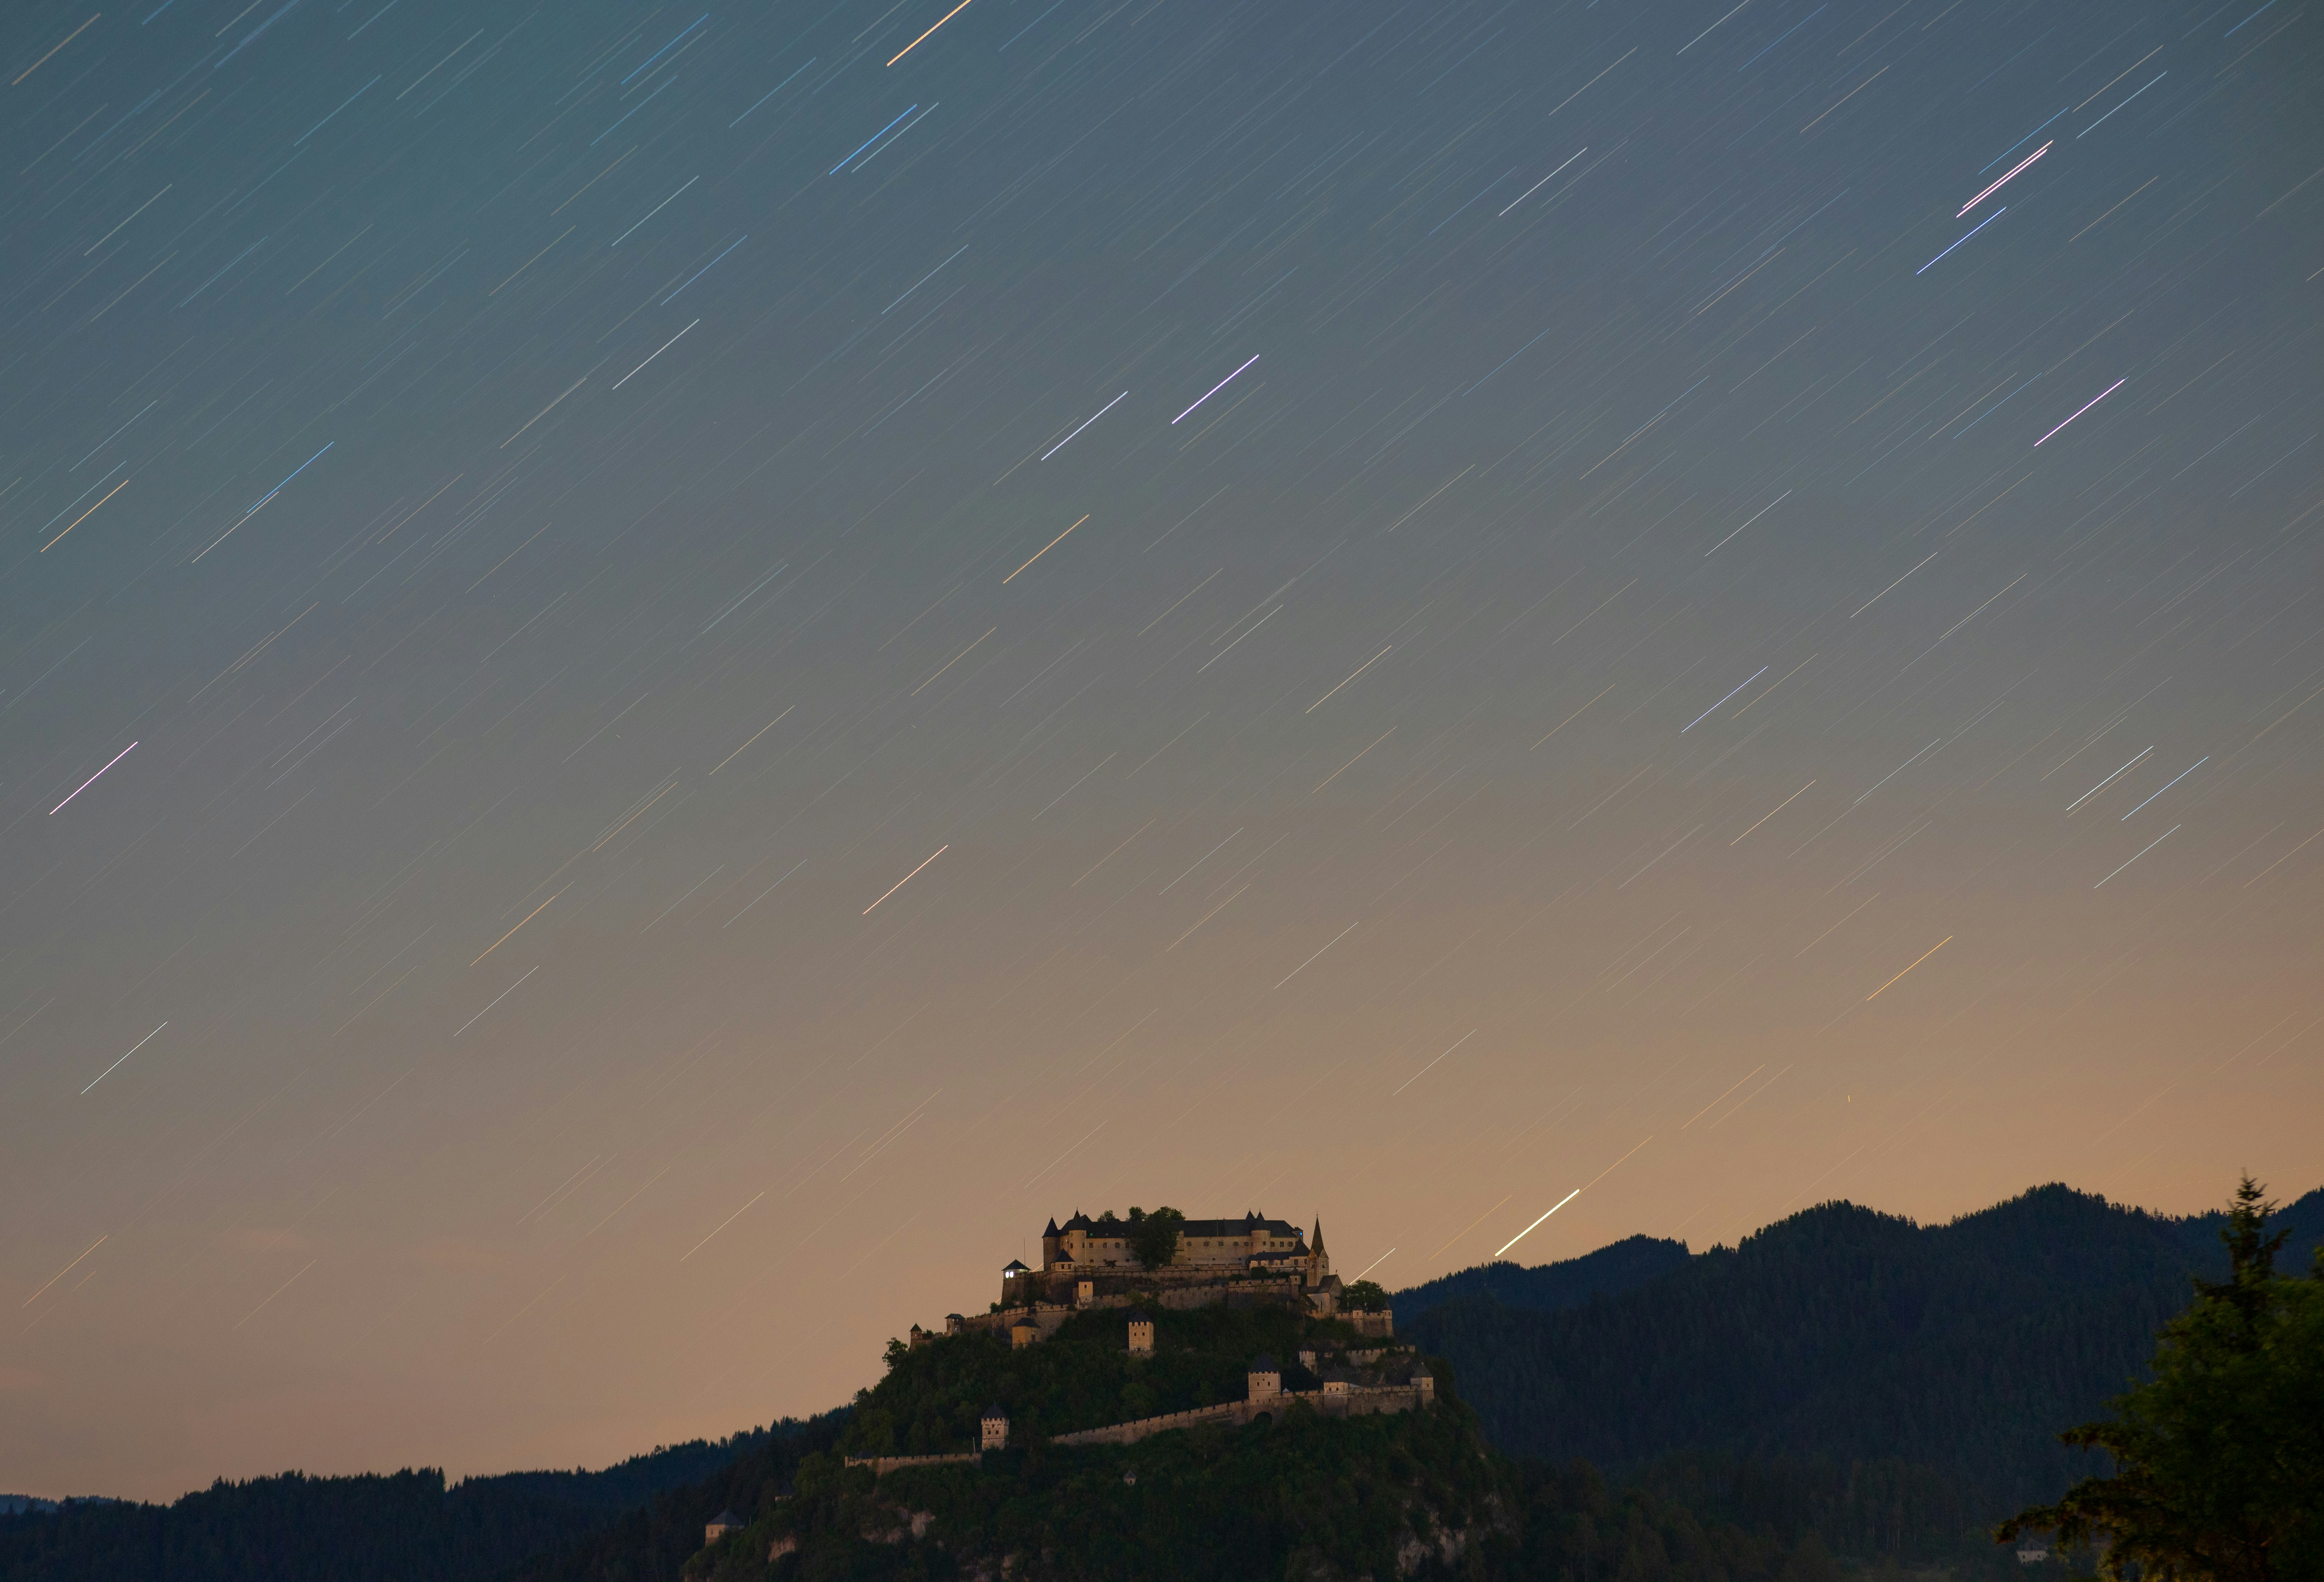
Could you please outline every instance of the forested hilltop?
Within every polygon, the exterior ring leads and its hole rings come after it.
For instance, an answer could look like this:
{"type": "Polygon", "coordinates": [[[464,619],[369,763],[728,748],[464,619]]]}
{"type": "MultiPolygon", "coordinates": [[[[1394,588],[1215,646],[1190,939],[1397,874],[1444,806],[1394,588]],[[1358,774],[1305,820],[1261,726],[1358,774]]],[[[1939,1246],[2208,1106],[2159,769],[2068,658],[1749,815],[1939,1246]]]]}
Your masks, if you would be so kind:
{"type": "MultiPolygon", "coordinates": [[[[2026,1503],[2053,1498],[2090,1465],[2055,1439],[2146,1371],[2158,1328],[2190,1303],[2192,1276],[2225,1273],[2221,1213],[2173,1219],[2060,1186],[2047,1186],[1946,1225],[1927,1226],[1844,1203],[1825,1204],[1656,1272],[1657,1244],[1640,1239],[1534,1271],[1504,1264],[1464,1272],[1397,1297],[1400,1331],[1452,1363],[1489,1441],[1509,1455],[1589,1462],[1705,1512],[1745,1522],[1812,1523],[1835,1550],[1859,1555],[1959,1556],[1983,1543],[1982,1531],[2026,1503]]],[[[2324,1236],[2324,1191],[2311,1192],[2277,1216],[2297,1266],[2324,1236]]]]}
{"type": "Polygon", "coordinates": [[[1689,1266],[1688,1245],[1677,1240],[1635,1235],[1574,1258],[1531,1267],[1503,1261],[1471,1267],[1395,1293],[1392,1303],[1397,1325],[1406,1329],[1423,1313],[1445,1303],[1486,1296],[1504,1306],[1549,1312],[1580,1305],[1597,1296],[1617,1294],[1689,1266]]]}
{"type": "MultiPolygon", "coordinates": [[[[1277,1357],[1286,1389],[1315,1390],[1318,1381],[1292,1359],[1304,1350],[1349,1354],[1379,1346],[1344,1324],[1278,1308],[1155,1312],[1153,1355],[1128,1355],[1120,1309],[1084,1313],[1028,1349],[976,1331],[890,1351],[886,1378],[859,1396],[832,1452],[801,1457],[787,1489],[732,1509],[748,1523],[686,1562],[684,1582],[900,1582],[959,1577],[1033,1582],[1170,1582],[1204,1577],[1341,1582],[1406,1577],[1473,1579],[1691,1576],[1719,1582],[1836,1582],[1837,1572],[1812,1535],[1745,1531],[1636,1491],[1613,1491],[1585,1466],[1555,1471],[1522,1466],[1489,1449],[1441,1364],[1435,1369],[1434,1403],[1416,1411],[1337,1419],[1294,1399],[1241,1427],[1211,1421],[1122,1446],[1054,1445],[1051,1438],[1136,1416],[1243,1399],[1253,1358],[1277,1357]],[[957,1451],[973,1444],[983,1407],[999,1404],[1010,1416],[1010,1446],[973,1459],[875,1471],[847,1457],[957,1451]]],[[[573,1559],[528,1571],[525,1582],[622,1582],[656,1575],[611,1534],[573,1559]]]]}

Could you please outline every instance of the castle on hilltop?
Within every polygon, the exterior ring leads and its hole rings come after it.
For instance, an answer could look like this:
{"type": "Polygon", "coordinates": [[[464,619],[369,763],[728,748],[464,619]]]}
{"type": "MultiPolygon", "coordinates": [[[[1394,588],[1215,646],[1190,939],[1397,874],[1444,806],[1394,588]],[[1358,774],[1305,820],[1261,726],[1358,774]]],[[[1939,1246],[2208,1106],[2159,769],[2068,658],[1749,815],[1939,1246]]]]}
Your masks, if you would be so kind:
{"type": "Polygon", "coordinates": [[[1060,1227],[1053,1217],[1041,1235],[1045,1274],[1130,1271],[1171,1281],[1215,1279],[1222,1275],[1298,1273],[1306,1290],[1336,1289],[1318,1219],[1311,1241],[1296,1226],[1251,1211],[1240,1219],[1188,1220],[1178,1226],[1176,1251],[1170,1263],[1158,1271],[1145,1271],[1132,1248],[1131,1235],[1138,1222],[1117,1219],[1110,1209],[1094,1220],[1078,1211],[1060,1227]]]}
{"type": "MultiPolygon", "coordinates": [[[[1334,1325],[1296,1327],[1304,1340],[1294,1373],[1264,1352],[1248,1363],[1244,1399],[1203,1403],[1188,1409],[1047,1435],[1044,1442],[1056,1447],[1130,1446],[1153,1435],[1209,1424],[1230,1428],[1273,1420],[1277,1412],[1296,1406],[1328,1419],[1424,1411],[1435,1402],[1435,1376],[1412,1346],[1393,1342],[1393,1311],[1342,1310],[1344,1285],[1332,1272],[1319,1218],[1311,1235],[1253,1210],[1239,1219],[1183,1220],[1173,1213],[1167,1240],[1135,1208],[1127,1221],[1108,1211],[1093,1219],[1078,1211],[1061,1226],[1052,1218],[1042,1232],[1043,1266],[1038,1271],[1012,1259],[1002,1271],[1001,1298],[986,1315],[948,1314],[945,1334],[1004,1336],[1017,1349],[1037,1345],[1093,1309],[1115,1309],[1123,1346],[1134,1367],[1157,1356],[1157,1321],[1140,1303],[1177,1310],[1212,1306],[1286,1309],[1305,1318],[1334,1318],[1334,1325]],[[1376,1337],[1390,1345],[1349,1345],[1348,1328],[1359,1341],[1376,1337]]],[[[869,1468],[875,1477],[899,1469],[973,1462],[1010,1446],[1010,1411],[996,1402],[978,1420],[978,1448],[923,1454],[847,1456],[846,1466],[869,1468]]],[[[908,1347],[927,1346],[939,1337],[916,1324],[910,1328],[908,1347]]],[[[1107,1325],[1078,1325],[1073,1333],[1084,1346],[1107,1325]]],[[[891,1366],[905,1348],[891,1341],[891,1366]]]]}
{"type": "MultiPolygon", "coordinates": [[[[1051,1217],[1041,1235],[1042,1265],[1038,1271],[1013,1258],[1002,1270],[1000,1298],[991,1313],[972,1316],[948,1315],[946,1333],[985,1328],[1007,1334],[1020,1346],[1047,1337],[1074,1312],[1094,1307],[1128,1307],[1140,1300],[1174,1309],[1214,1305],[1284,1306],[1314,1317],[1341,1317],[1362,1335],[1387,1337],[1394,1332],[1390,1312],[1342,1312],[1342,1281],[1333,1272],[1319,1217],[1312,1233],[1255,1210],[1239,1218],[1178,1221],[1170,1260],[1149,1269],[1137,1249],[1150,1224],[1135,1207],[1127,1220],[1109,1210],[1093,1218],[1077,1210],[1062,1226],[1051,1217]]],[[[913,1345],[929,1335],[914,1327],[913,1345]]]]}

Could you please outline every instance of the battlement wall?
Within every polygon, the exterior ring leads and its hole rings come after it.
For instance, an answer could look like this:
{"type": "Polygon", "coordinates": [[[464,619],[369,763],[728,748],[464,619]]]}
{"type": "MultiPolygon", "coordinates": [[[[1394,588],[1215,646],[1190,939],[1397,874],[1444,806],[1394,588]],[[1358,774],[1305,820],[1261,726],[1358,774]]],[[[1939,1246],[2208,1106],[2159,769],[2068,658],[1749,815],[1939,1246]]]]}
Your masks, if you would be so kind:
{"type": "Polygon", "coordinates": [[[1304,1402],[1322,1415],[1335,1418],[1402,1412],[1428,1405],[1434,1392],[1409,1385],[1358,1387],[1343,1391],[1286,1392],[1055,1436],[1053,1445],[1130,1445],[1154,1434],[1193,1427],[1203,1422],[1245,1424],[1262,1415],[1270,1415],[1293,1402],[1304,1402]]]}
{"type": "Polygon", "coordinates": [[[1296,1276],[1279,1273],[1251,1274],[1228,1268],[1173,1266],[1151,1271],[1130,1266],[1118,1268],[1072,1268],[1017,1273],[1012,1283],[1038,1300],[1074,1301],[1082,1282],[1089,1283],[1097,1298],[1137,1292],[1155,1293],[1159,1300],[1180,1290],[1207,1291],[1219,1288],[1296,1293],[1302,1289],[1296,1276]]]}
{"type": "Polygon", "coordinates": [[[875,1477],[900,1468],[951,1464],[964,1464],[981,1460],[982,1451],[914,1456],[872,1457],[845,1457],[844,1464],[849,1466],[867,1466],[872,1469],[875,1477]]]}
{"type": "MultiPolygon", "coordinates": [[[[1241,1426],[1301,1401],[1323,1416],[1333,1418],[1398,1413],[1422,1409],[1434,1402],[1432,1385],[1396,1384],[1273,1393],[1058,1435],[1048,1442],[1056,1447],[1130,1446],[1153,1435],[1214,1422],[1241,1426]]],[[[870,1466],[876,1476],[902,1468],[979,1461],[981,1451],[918,1456],[844,1458],[848,1466],[870,1466]]]]}
{"type": "Polygon", "coordinates": [[[1228,1402],[1056,1436],[1050,1443],[1060,1446],[1099,1445],[1127,1446],[1150,1435],[1206,1422],[1229,1422],[1238,1424],[1250,1420],[1250,1402],[1228,1402]]]}
{"type": "MultiPolygon", "coordinates": [[[[1167,1282],[1120,1276],[1096,1277],[1103,1285],[1085,1303],[1078,1300],[1076,1278],[1022,1276],[1026,1293],[1038,1295],[1034,1301],[982,1314],[950,1316],[946,1334],[986,1332],[1005,1336],[1019,1324],[1029,1322],[1038,1327],[1045,1339],[1077,1312],[1103,1309],[1126,1309],[1142,1301],[1176,1311],[1216,1305],[1284,1306],[1314,1310],[1315,1298],[1283,1278],[1222,1279],[1213,1276],[1197,1281],[1167,1282]]],[[[1338,1314],[1365,1336],[1387,1337],[1392,1334],[1392,1315],[1385,1311],[1376,1314],[1338,1314]]]]}

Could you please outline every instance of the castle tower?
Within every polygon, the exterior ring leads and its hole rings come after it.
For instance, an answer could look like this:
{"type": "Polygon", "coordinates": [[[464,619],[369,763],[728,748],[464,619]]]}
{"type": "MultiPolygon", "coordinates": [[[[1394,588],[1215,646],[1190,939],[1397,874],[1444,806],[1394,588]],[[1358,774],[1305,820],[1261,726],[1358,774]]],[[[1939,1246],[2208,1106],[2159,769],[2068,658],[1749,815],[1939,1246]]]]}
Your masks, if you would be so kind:
{"type": "Polygon", "coordinates": [[[1010,1420],[1006,1408],[997,1402],[985,1408],[981,1419],[981,1450],[1006,1449],[1009,1435],[1010,1420]]]}
{"type": "Polygon", "coordinates": [[[1050,1217],[1042,1234],[1042,1266],[1045,1270],[1058,1262],[1061,1256],[1062,1236],[1055,1218],[1050,1217]]]}
{"type": "Polygon", "coordinates": [[[1271,1400],[1281,1393],[1281,1375],[1278,1365],[1270,1354],[1261,1354],[1249,1365],[1247,1374],[1249,1398],[1254,1402],[1271,1400]]]}
{"type": "Polygon", "coordinates": [[[1331,1275],[1330,1260],[1325,1248],[1319,1215],[1308,1242],[1309,1256],[1305,1283],[1310,1290],[1322,1286],[1331,1275]]]}
{"type": "Polygon", "coordinates": [[[1132,1309],[1128,1316],[1127,1350],[1130,1355],[1152,1355],[1154,1349],[1154,1327],[1151,1318],[1141,1309],[1132,1309]]]}

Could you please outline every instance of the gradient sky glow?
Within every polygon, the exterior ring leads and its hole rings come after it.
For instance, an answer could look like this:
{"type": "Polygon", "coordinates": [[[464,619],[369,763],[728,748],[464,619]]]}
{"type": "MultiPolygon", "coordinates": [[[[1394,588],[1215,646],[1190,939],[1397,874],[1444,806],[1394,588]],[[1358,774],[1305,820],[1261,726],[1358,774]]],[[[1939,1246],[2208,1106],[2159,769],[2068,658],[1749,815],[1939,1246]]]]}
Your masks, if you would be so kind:
{"type": "Polygon", "coordinates": [[[450,0],[23,0],[0,15],[0,1490],[168,1497],[221,1475],[590,1464],[844,1401],[908,1325],[982,1307],[1048,1215],[1135,1204],[1323,1220],[1338,1271],[1399,1286],[1481,1260],[1576,1189],[1510,1255],[1538,1263],[1642,1231],[1708,1245],[1831,1196],[1940,1218],[2053,1179],[2178,1213],[2214,1205],[2246,1167],[2290,1196],[2324,1179],[2324,24],[2309,7],[2128,0],[1241,5],[1215,0],[788,0],[715,8],[450,0]]]}

